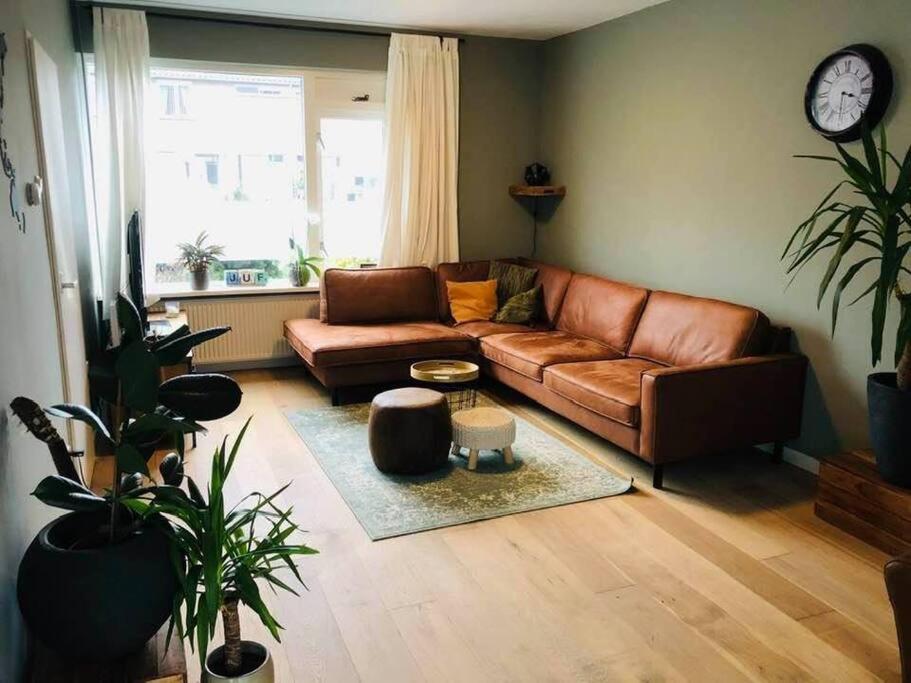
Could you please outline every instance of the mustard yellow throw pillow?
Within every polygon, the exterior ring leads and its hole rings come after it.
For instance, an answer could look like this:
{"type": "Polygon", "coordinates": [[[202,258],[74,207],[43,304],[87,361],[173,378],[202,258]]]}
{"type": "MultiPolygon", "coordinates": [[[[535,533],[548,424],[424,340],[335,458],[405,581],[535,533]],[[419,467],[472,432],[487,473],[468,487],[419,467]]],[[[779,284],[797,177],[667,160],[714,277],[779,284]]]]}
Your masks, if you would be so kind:
{"type": "Polygon", "coordinates": [[[492,280],[469,282],[460,282],[450,281],[446,282],[448,298],[453,319],[458,323],[481,320],[489,320],[497,310],[498,305],[497,296],[497,280],[492,280]]]}

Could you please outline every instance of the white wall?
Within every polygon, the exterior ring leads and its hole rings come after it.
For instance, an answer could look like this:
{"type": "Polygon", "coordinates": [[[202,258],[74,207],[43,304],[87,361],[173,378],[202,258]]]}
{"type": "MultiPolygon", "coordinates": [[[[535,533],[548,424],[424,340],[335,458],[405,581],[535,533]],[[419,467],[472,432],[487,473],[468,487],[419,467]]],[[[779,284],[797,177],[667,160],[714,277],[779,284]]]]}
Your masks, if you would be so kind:
{"type": "MultiPolygon", "coordinates": [[[[25,234],[20,233],[8,210],[6,178],[0,173],[0,681],[20,680],[24,649],[24,636],[15,595],[15,577],[23,550],[39,528],[57,514],[29,495],[39,480],[53,470],[47,449],[26,433],[7,406],[14,396],[24,394],[43,404],[59,401],[62,391],[51,283],[43,218],[40,208],[26,208],[28,226],[25,234]]],[[[77,236],[76,241],[80,246],[80,281],[87,283],[85,268],[88,258],[78,137],[80,103],[76,65],[65,0],[1,0],[0,5],[0,31],[5,32],[9,50],[6,61],[5,93],[6,97],[3,130],[18,177],[18,196],[24,207],[24,184],[36,175],[38,167],[26,64],[25,30],[30,30],[57,64],[60,74],[67,143],[77,236]]]]}

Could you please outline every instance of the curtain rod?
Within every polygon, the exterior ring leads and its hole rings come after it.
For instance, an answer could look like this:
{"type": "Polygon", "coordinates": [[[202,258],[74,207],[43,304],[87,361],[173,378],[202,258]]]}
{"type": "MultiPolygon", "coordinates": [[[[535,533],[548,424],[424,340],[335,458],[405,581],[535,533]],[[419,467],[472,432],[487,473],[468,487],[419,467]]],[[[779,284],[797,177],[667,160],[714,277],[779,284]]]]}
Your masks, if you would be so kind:
{"type": "MultiPolygon", "coordinates": [[[[265,17],[261,20],[249,15],[239,15],[235,17],[209,11],[169,9],[160,7],[110,2],[83,2],[77,0],[74,4],[81,8],[94,8],[128,9],[144,11],[147,16],[194,21],[219,23],[231,25],[331,33],[375,37],[388,37],[392,35],[392,30],[373,30],[354,28],[346,28],[337,24],[329,24],[325,26],[298,23],[293,20],[289,23],[281,23],[265,17]]],[[[462,44],[465,39],[459,36],[458,41],[462,44]]],[[[457,37],[442,34],[440,37],[457,37]]],[[[416,33],[405,29],[404,33],[416,33]]]]}

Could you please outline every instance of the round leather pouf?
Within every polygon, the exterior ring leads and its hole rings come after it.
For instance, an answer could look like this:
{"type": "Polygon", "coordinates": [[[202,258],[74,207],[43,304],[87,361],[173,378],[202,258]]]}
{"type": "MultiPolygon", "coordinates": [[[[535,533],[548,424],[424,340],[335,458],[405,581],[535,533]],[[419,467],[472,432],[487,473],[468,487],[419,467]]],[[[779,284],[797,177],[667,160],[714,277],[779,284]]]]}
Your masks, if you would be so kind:
{"type": "Polygon", "coordinates": [[[404,388],[384,392],[377,395],[371,405],[368,428],[370,453],[377,468],[384,473],[414,475],[427,473],[442,468],[448,461],[452,429],[446,397],[439,392],[422,388],[404,388]]]}

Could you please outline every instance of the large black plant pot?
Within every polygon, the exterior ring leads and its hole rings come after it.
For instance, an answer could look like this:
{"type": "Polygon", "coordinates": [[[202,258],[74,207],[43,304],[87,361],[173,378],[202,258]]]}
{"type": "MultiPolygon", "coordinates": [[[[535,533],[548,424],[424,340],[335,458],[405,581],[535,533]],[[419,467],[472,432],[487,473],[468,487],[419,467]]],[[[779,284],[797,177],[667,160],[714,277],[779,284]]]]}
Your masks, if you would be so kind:
{"type": "Polygon", "coordinates": [[[102,524],[107,513],[74,512],[64,515],[43,528],[28,547],[19,568],[17,593],[20,608],[28,629],[47,647],[63,655],[76,658],[113,660],[138,651],[161,627],[169,616],[178,584],[170,559],[169,540],[160,526],[148,525],[119,543],[94,548],[70,550],[74,539],[83,538],[102,524]]]}
{"type": "Polygon", "coordinates": [[[877,468],[880,474],[887,482],[904,487],[911,487],[911,391],[903,391],[897,388],[895,373],[875,373],[868,376],[867,387],[870,432],[877,468]]]}

